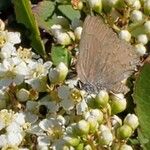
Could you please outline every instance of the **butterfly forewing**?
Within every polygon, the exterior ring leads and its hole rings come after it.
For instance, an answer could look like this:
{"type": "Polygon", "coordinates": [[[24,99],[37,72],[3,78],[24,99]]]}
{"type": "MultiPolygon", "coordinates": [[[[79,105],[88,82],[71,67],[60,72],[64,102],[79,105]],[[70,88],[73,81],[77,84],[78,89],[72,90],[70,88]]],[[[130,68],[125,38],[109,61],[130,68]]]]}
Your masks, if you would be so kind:
{"type": "Polygon", "coordinates": [[[77,63],[77,70],[78,76],[82,82],[86,84],[90,84],[94,86],[96,86],[97,89],[101,89],[105,88],[105,89],[117,92],[123,92],[121,86],[122,88],[121,82],[124,78],[125,79],[131,75],[135,69],[138,62],[139,62],[139,58],[134,50],[134,48],[128,43],[119,39],[117,34],[102,21],[104,20],[100,17],[90,16],[88,16],[85,20],[79,48],[80,52],[79,53],[79,57],[77,63]]]}

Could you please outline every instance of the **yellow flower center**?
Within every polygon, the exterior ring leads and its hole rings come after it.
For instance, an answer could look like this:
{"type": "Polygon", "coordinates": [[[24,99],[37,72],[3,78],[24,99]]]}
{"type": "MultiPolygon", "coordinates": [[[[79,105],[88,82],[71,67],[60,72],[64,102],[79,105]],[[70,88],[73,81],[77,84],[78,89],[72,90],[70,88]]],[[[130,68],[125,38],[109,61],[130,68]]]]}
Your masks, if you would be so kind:
{"type": "Polygon", "coordinates": [[[76,102],[80,102],[82,98],[80,91],[77,89],[73,89],[71,92],[70,97],[71,95],[71,99],[72,99],[76,102]]]}
{"type": "Polygon", "coordinates": [[[4,37],[5,36],[0,34],[0,48],[3,47],[3,46],[6,42],[6,38],[4,37]]]}
{"type": "Polygon", "coordinates": [[[17,51],[20,58],[24,60],[31,59],[32,58],[32,54],[31,49],[30,49],[19,47],[17,51]]]}

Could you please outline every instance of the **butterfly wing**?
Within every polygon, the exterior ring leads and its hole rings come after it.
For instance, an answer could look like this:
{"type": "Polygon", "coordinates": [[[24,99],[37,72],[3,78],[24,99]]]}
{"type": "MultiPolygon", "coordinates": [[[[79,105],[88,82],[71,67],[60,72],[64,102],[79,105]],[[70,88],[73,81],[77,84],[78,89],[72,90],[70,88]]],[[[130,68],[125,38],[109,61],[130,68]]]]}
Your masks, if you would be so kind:
{"type": "Polygon", "coordinates": [[[116,92],[125,92],[121,90],[125,89],[124,88],[121,82],[123,80],[127,78],[132,74],[136,67],[139,61],[139,58],[134,50],[134,48],[128,43],[124,41],[119,39],[117,34],[110,28],[104,23],[102,18],[93,16],[88,16],[85,20],[79,48],[80,51],[78,60],[77,65],[77,70],[78,76],[83,83],[89,84],[97,88],[98,90],[106,88],[108,90],[110,90],[116,92]]]}

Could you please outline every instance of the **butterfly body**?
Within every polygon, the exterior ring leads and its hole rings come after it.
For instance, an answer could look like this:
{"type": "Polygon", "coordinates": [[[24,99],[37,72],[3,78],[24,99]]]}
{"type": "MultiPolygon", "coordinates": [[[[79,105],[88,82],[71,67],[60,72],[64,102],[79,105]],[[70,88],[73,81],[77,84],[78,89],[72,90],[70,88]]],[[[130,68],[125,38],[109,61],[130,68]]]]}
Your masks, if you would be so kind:
{"type": "Polygon", "coordinates": [[[109,91],[118,92],[125,92],[128,88],[120,82],[125,79],[126,79],[135,71],[136,67],[136,66],[139,62],[139,57],[134,50],[133,46],[128,43],[124,41],[119,39],[117,34],[107,25],[106,25],[101,17],[89,16],[85,19],[85,21],[83,27],[83,29],[80,43],[79,48],[79,57],[77,63],[77,70],[78,76],[83,83],[85,88],[88,91],[97,92],[101,90],[101,89],[105,89],[109,91]]]}

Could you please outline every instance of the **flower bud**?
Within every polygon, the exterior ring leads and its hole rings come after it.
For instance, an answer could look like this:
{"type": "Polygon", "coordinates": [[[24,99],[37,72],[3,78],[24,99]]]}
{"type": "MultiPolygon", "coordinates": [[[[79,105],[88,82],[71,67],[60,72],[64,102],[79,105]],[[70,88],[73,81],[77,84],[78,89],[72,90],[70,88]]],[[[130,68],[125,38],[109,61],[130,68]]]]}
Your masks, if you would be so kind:
{"type": "Polygon", "coordinates": [[[87,120],[88,124],[89,122],[90,128],[90,132],[93,133],[97,130],[99,125],[98,124],[97,120],[96,119],[92,117],[88,117],[87,120]]]}
{"type": "Polygon", "coordinates": [[[75,37],[78,42],[81,38],[82,28],[81,26],[80,26],[78,27],[74,30],[75,37]]]}
{"type": "Polygon", "coordinates": [[[114,115],[114,117],[113,115],[111,119],[112,121],[112,126],[113,128],[117,128],[121,126],[122,125],[122,121],[118,116],[114,115]]]}
{"type": "Polygon", "coordinates": [[[146,33],[150,33],[150,21],[146,21],[144,24],[144,28],[146,33]]]}
{"type": "Polygon", "coordinates": [[[86,118],[90,117],[88,116],[92,117],[97,120],[98,123],[101,124],[103,120],[103,113],[98,109],[92,109],[89,114],[88,112],[85,117],[86,118]]]}
{"type": "Polygon", "coordinates": [[[144,5],[144,12],[146,15],[150,15],[150,0],[145,0],[144,5]]]}
{"type": "Polygon", "coordinates": [[[78,1],[72,0],[71,3],[72,3],[72,7],[77,10],[82,10],[83,6],[83,2],[79,0],[78,1]]]}
{"type": "Polygon", "coordinates": [[[71,40],[70,36],[65,32],[60,32],[60,33],[55,36],[57,37],[55,37],[58,43],[58,44],[65,45],[63,46],[71,44],[72,41],[71,40]]]}
{"type": "Polygon", "coordinates": [[[80,143],[76,148],[76,150],[81,150],[85,149],[85,147],[83,143],[80,143]]]}
{"type": "Polygon", "coordinates": [[[141,34],[137,36],[137,41],[140,43],[144,45],[148,43],[148,38],[146,34],[141,34]]]}
{"type": "Polygon", "coordinates": [[[80,134],[78,135],[84,135],[89,133],[90,126],[88,122],[84,120],[80,120],[77,124],[76,128],[78,133],[80,134]]]}
{"type": "Polygon", "coordinates": [[[86,145],[84,148],[84,150],[93,150],[91,146],[90,145],[86,145]]]}
{"type": "Polygon", "coordinates": [[[59,25],[55,24],[51,26],[51,31],[55,38],[61,31],[62,33],[62,29],[63,30],[61,25],[59,25]]]}
{"type": "Polygon", "coordinates": [[[68,69],[64,63],[62,62],[60,63],[59,64],[55,69],[50,70],[49,74],[49,78],[52,83],[56,83],[63,82],[65,79],[68,73],[68,69]]]}
{"type": "Polygon", "coordinates": [[[112,7],[113,7],[120,1],[118,0],[106,0],[107,4],[112,7]]]}
{"type": "Polygon", "coordinates": [[[3,31],[5,28],[5,24],[0,18],[0,31],[3,31]]]}
{"type": "Polygon", "coordinates": [[[133,150],[133,149],[130,145],[124,144],[120,147],[120,149],[118,150],[133,150]]]}
{"type": "Polygon", "coordinates": [[[101,131],[99,139],[99,144],[102,145],[110,145],[111,144],[113,140],[113,136],[110,130],[110,129],[105,126],[106,127],[101,126],[100,131],[101,131]]]}
{"type": "Polygon", "coordinates": [[[111,112],[112,114],[116,114],[121,112],[125,110],[126,108],[127,103],[125,97],[124,99],[124,95],[120,93],[121,94],[113,94],[110,96],[111,102],[110,101],[111,108],[111,112]]]}
{"type": "Polygon", "coordinates": [[[75,35],[72,31],[68,31],[67,33],[73,42],[74,40],[75,42],[75,35]]]}
{"type": "Polygon", "coordinates": [[[23,88],[21,89],[18,91],[17,90],[16,96],[19,101],[24,102],[28,100],[29,98],[30,92],[27,90],[23,88]]]}
{"type": "Polygon", "coordinates": [[[68,143],[68,144],[72,146],[76,146],[79,145],[80,140],[78,138],[66,136],[66,137],[63,138],[64,141],[68,143]]]}
{"type": "Polygon", "coordinates": [[[133,10],[130,15],[130,17],[131,21],[135,22],[139,22],[140,21],[143,19],[143,15],[141,11],[137,10],[133,10]]]}
{"type": "Polygon", "coordinates": [[[105,106],[106,108],[109,98],[109,96],[107,92],[108,91],[102,90],[96,95],[95,100],[96,106],[104,108],[105,106]]]}
{"type": "Polygon", "coordinates": [[[93,10],[98,13],[101,13],[102,9],[102,0],[88,0],[89,4],[92,9],[93,10]]]}
{"type": "Polygon", "coordinates": [[[146,49],[144,45],[142,44],[136,44],[135,47],[135,51],[140,55],[138,56],[142,56],[146,53],[146,49]]]}
{"type": "Polygon", "coordinates": [[[128,114],[125,118],[124,120],[124,124],[125,124],[129,125],[134,131],[138,126],[139,124],[138,117],[136,115],[132,114],[128,114]]]}
{"type": "Polygon", "coordinates": [[[139,0],[126,0],[124,1],[128,4],[127,5],[135,9],[140,9],[141,8],[141,4],[139,0]]]}
{"type": "Polygon", "coordinates": [[[129,42],[131,39],[131,35],[129,31],[127,30],[121,30],[119,34],[119,38],[121,39],[129,42]]]}
{"type": "Polygon", "coordinates": [[[121,139],[125,139],[130,137],[132,134],[132,128],[128,125],[124,124],[124,125],[118,128],[117,131],[117,137],[121,139]]]}

